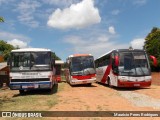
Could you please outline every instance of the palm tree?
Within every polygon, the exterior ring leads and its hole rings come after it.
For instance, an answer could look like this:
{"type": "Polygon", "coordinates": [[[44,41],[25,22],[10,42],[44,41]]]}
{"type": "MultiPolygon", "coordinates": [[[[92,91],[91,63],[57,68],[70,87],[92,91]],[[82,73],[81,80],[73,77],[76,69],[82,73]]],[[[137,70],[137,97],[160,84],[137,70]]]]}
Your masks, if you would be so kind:
{"type": "Polygon", "coordinates": [[[4,18],[0,16],[0,22],[4,22],[4,18]]]}

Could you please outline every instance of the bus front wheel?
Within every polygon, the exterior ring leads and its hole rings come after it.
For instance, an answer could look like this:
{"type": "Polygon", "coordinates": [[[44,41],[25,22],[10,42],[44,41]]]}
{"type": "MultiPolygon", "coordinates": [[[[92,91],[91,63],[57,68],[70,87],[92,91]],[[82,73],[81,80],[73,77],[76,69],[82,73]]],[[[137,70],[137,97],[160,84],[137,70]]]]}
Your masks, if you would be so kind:
{"type": "Polygon", "coordinates": [[[25,91],[23,90],[19,90],[19,93],[22,95],[24,95],[25,91]]]}
{"type": "Polygon", "coordinates": [[[111,83],[109,76],[107,80],[108,81],[108,85],[110,88],[111,86],[112,88],[111,83]]]}
{"type": "Polygon", "coordinates": [[[87,83],[88,86],[92,86],[92,83],[87,83]]]}

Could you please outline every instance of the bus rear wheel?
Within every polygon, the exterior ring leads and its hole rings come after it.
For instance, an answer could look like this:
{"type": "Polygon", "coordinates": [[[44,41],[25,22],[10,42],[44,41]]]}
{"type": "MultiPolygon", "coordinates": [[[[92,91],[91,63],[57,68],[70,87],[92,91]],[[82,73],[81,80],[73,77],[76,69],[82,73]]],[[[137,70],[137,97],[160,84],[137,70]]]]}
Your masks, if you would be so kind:
{"type": "Polygon", "coordinates": [[[92,83],[87,83],[88,86],[92,86],[92,83]]]}
{"type": "Polygon", "coordinates": [[[108,87],[112,87],[111,84],[111,83],[109,76],[107,80],[108,82],[108,87]]]}
{"type": "Polygon", "coordinates": [[[23,90],[19,90],[19,93],[22,95],[26,94],[25,93],[25,91],[23,90]]]}

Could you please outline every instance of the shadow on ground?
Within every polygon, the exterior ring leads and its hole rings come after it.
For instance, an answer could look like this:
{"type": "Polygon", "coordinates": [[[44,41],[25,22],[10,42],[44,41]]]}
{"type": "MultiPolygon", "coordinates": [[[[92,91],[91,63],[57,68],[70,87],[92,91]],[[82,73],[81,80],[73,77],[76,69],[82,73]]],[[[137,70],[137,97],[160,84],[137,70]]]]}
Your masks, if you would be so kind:
{"type": "Polygon", "coordinates": [[[26,91],[22,94],[18,93],[20,94],[16,94],[12,97],[15,97],[27,95],[51,95],[57,93],[58,89],[58,84],[56,84],[56,86],[55,84],[51,90],[49,89],[35,90],[28,90],[26,91]]]}
{"type": "Polygon", "coordinates": [[[109,88],[112,89],[119,91],[134,91],[142,89],[152,89],[149,87],[145,87],[141,88],[137,87],[121,87],[109,86],[106,84],[100,83],[96,83],[98,84],[109,88]]]}

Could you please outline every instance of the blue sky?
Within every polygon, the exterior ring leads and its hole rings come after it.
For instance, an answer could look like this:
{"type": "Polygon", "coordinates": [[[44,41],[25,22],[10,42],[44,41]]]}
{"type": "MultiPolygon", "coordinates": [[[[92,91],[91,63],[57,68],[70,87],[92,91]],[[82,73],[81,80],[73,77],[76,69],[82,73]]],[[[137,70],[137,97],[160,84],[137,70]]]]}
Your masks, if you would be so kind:
{"type": "Polygon", "coordinates": [[[11,44],[15,46],[17,45],[21,48],[31,47],[42,48],[49,48],[54,52],[64,61],[70,54],[81,53],[91,53],[96,58],[107,52],[112,49],[121,48],[128,48],[130,45],[134,48],[142,49],[145,37],[150,32],[153,27],[160,27],[160,13],[159,15],[160,7],[160,0],[0,0],[0,16],[3,16],[5,19],[5,23],[0,23],[0,39],[6,41],[11,44]]]}

